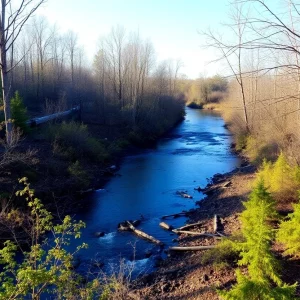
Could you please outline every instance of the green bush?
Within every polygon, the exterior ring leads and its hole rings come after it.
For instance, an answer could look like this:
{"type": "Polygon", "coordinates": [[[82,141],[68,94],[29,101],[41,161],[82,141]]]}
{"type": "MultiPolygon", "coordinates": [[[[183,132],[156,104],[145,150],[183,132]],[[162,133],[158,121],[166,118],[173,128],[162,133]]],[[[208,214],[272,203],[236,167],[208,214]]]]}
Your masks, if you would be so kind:
{"type": "Polygon", "coordinates": [[[300,170],[299,166],[291,166],[288,162],[286,158],[282,152],[274,163],[264,160],[262,165],[258,172],[256,181],[259,181],[261,177],[271,193],[276,200],[281,202],[286,201],[295,201],[298,197],[298,191],[300,188],[300,170]]]}
{"type": "Polygon", "coordinates": [[[284,255],[290,255],[297,258],[300,258],[300,203],[294,205],[294,211],[293,213],[288,215],[288,219],[280,223],[279,229],[277,233],[277,241],[283,244],[284,244],[285,248],[284,255]]]}
{"type": "Polygon", "coordinates": [[[127,148],[130,144],[128,140],[124,139],[117,139],[110,144],[108,148],[109,153],[113,154],[112,155],[120,153],[123,150],[127,148]]]}
{"type": "Polygon", "coordinates": [[[233,262],[237,261],[239,253],[239,249],[237,249],[236,244],[241,242],[242,236],[240,235],[234,235],[229,238],[224,238],[217,244],[215,248],[208,250],[204,253],[202,257],[201,262],[205,264],[207,263],[211,263],[215,266],[219,266],[226,262],[233,262]]]}
{"type": "Polygon", "coordinates": [[[80,186],[84,187],[88,187],[90,183],[89,177],[87,172],[83,170],[82,166],[80,165],[79,161],[76,161],[69,166],[68,169],[69,174],[73,177],[80,186]]]}
{"type": "MultiPolygon", "coordinates": [[[[23,190],[17,192],[17,196],[24,196],[27,200],[27,204],[30,211],[30,216],[29,220],[31,229],[31,239],[32,243],[29,251],[23,252],[24,256],[22,263],[16,262],[16,253],[19,247],[10,241],[6,241],[3,248],[0,251],[0,262],[3,267],[0,272],[0,298],[3,299],[39,299],[45,293],[54,293],[57,295],[71,296],[78,292],[79,296],[81,291],[79,284],[80,277],[73,272],[71,267],[72,265],[73,254],[66,251],[63,246],[68,245],[72,237],[76,238],[80,238],[80,230],[85,224],[81,222],[77,223],[73,222],[69,216],[65,217],[62,224],[54,225],[52,221],[52,216],[44,207],[40,200],[34,197],[34,193],[27,182],[26,177],[19,182],[23,182],[25,186],[23,190]],[[55,237],[53,247],[46,251],[44,245],[39,243],[41,237],[49,230],[53,231],[55,237]]],[[[8,216],[13,221],[17,215],[12,211],[8,216]]],[[[87,246],[83,244],[78,247],[77,251],[87,246]]]]}
{"type": "Polygon", "coordinates": [[[26,123],[28,120],[27,110],[25,106],[24,105],[23,101],[18,92],[19,91],[16,91],[14,96],[11,100],[11,112],[14,125],[22,129],[23,132],[28,132],[29,128],[29,127],[26,123]]]}
{"type": "Polygon", "coordinates": [[[78,123],[73,121],[68,123],[66,122],[53,126],[49,127],[49,133],[52,140],[53,140],[54,152],[62,154],[66,156],[72,160],[76,160],[83,157],[87,157],[92,160],[101,162],[105,162],[109,157],[108,152],[104,145],[98,140],[90,136],[86,125],[78,123]]]}
{"type": "Polygon", "coordinates": [[[247,145],[247,140],[248,136],[246,134],[242,133],[240,134],[236,137],[236,151],[241,151],[245,149],[247,145]]]}
{"type": "Polygon", "coordinates": [[[275,204],[274,200],[266,189],[262,180],[260,180],[255,187],[250,196],[248,201],[244,203],[245,209],[242,213],[240,218],[242,223],[242,227],[241,232],[245,239],[244,243],[237,243],[236,247],[239,248],[241,258],[238,262],[239,266],[247,266],[247,274],[242,274],[241,271],[237,271],[237,283],[228,291],[219,291],[220,295],[225,299],[294,299],[296,284],[291,286],[282,282],[278,273],[278,262],[271,251],[271,244],[274,237],[274,231],[269,223],[269,219],[276,218],[275,204]]]}
{"type": "Polygon", "coordinates": [[[17,192],[16,195],[26,199],[28,210],[27,215],[16,210],[12,210],[7,214],[7,218],[14,224],[20,223],[26,223],[31,244],[28,250],[20,249],[20,244],[16,244],[10,241],[6,241],[0,252],[0,299],[76,299],[80,300],[93,299],[100,299],[104,300],[113,299],[124,299],[128,293],[129,284],[125,277],[123,272],[119,272],[117,276],[113,275],[103,279],[96,276],[93,280],[88,281],[74,271],[74,258],[80,250],[87,248],[85,243],[80,244],[73,252],[69,252],[67,249],[72,240],[80,238],[81,234],[81,229],[86,226],[82,221],[76,222],[72,220],[70,216],[66,216],[60,224],[54,224],[52,214],[47,211],[41,201],[35,197],[34,193],[25,177],[19,181],[24,184],[24,189],[17,192]],[[48,233],[48,238],[44,239],[45,233],[48,233]],[[22,261],[17,256],[23,255],[22,261]]]}
{"type": "Polygon", "coordinates": [[[244,155],[248,157],[251,162],[256,165],[260,165],[265,158],[272,161],[276,160],[279,151],[277,142],[271,142],[267,143],[254,136],[244,133],[239,133],[236,138],[236,150],[243,152],[244,155]]]}

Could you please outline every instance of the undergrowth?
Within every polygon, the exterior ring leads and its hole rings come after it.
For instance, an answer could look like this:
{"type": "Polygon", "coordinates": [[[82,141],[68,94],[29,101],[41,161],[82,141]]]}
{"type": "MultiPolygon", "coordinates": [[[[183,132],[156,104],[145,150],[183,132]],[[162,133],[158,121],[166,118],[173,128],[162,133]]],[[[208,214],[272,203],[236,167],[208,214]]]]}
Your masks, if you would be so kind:
{"type": "Polygon", "coordinates": [[[284,154],[282,152],[278,157],[276,161],[273,163],[265,160],[259,170],[257,176],[256,182],[260,180],[259,178],[263,179],[265,184],[269,191],[275,199],[279,202],[287,202],[296,201],[298,198],[298,191],[300,188],[300,166],[291,166],[288,162],[284,154]]]}
{"type": "Polygon", "coordinates": [[[260,179],[254,188],[247,202],[244,202],[245,209],[241,214],[240,218],[242,225],[241,232],[245,240],[244,242],[236,242],[233,246],[239,253],[240,258],[237,265],[247,267],[247,273],[242,273],[240,269],[236,271],[237,279],[237,283],[228,291],[219,291],[220,296],[225,299],[295,299],[294,296],[297,284],[289,285],[282,281],[279,274],[280,267],[278,262],[271,250],[272,241],[275,239],[275,233],[269,221],[277,217],[275,206],[275,201],[267,190],[262,179],[260,179]]]}
{"type": "Polygon", "coordinates": [[[90,135],[87,126],[73,121],[68,123],[66,122],[49,127],[48,134],[51,139],[53,143],[53,149],[54,153],[59,154],[71,160],[75,161],[83,157],[86,157],[93,161],[101,162],[105,162],[109,159],[109,155],[108,151],[103,143],[90,135]]]}
{"type": "Polygon", "coordinates": [[[75,272],[74,267],[74,258],[77,253],[83,249],[87,248],[87,244],[81,243],[73,252],[69,252],[67,249],[74,239],[79,239],[81,235],[81,229],[86,225],[81,221],[76,222],[69,216],[65,216],[63,220],[58,224],[53,222],[53,217],[40,200],[36,198],[26,178],[22,178],[19,183],[24,184],[24,188],[16,193],[18,197],[25,198],[28,210],[28,213],[22,213],[18,210],[12,209],[6,216],[17,225],[14,228],[17,234],[19,226],[27,226],[25,231],[29,233],[30,246],[25,248],[16,241],[5,241],[3,248],[0,251],[0,299],[31,299],[35,300],[42,299],[100,299],[104,300],[109,299],[126,299],[130,289],[128,278],[122,268],[116,273],[103,279],[96,275],[89,279],[82,276],[75,272]],[[18,256],[22,255],[22,259],[16,256],[19,252],[18,256]],[[48,239],[44,238],[47,233],[48,239]]]}
{"type": "Polygon", "coordinates": [[[288,215],[288,217],[280,223],[279,229],[277,233],[277,241],[283,244],[285,248],[284,255],[287,256],[291,256],[296,258],[300,258],[300,203],[296,203],[298,204],[294,204],[294,212],[288,215]]]}

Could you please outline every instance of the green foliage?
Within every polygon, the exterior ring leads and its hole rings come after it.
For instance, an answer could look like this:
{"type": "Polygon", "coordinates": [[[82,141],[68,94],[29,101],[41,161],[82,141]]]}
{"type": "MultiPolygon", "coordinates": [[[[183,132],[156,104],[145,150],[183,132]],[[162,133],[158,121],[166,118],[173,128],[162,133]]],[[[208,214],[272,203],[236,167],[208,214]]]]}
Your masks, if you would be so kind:
{"type": "Polygon", "coordinates": [[[248,271],[245,275],[238,271],[237,274],[237,284],[233,286],[231,290],[227,292],[221,291],[220,294],[224,299],[294,299],[296,284],[291,286],[283,283],[279,276],[278,271],[279,268],[278,263],[271,251],[271,244],[274,237],[274,232],[268,221],[276,216],[275,206],[275,202],[265,187],[263,180],[260,180],[252,191],[248,201],[244,203],[245,209],[242,213],[240,218],[242,222],[242,227],[241,231],[245,239],[245,241],[236,245],[241,250],[240,255],[241,259],[237,262],[241,266],[246,266],[248,271]]]}
{"type": "Polygon", "coordinates": [[[26,107],[25,107],[22,99],[20,96],[18,91],[16,91],[14,96],[11,100],[11,112],[14,125],[22,129],[23,132],[28,132],[29,128],[27,124],[26,123],[28,119],[27,111],[26,107]]]}
{"type": "Polygon", "coordinates": [[[242,241],[243,237],[240,235],[233,235],[229,238],[223,239],[217,244],[215,248],[208,250],[204,252],[201,261],[203,263],[213,263],[214,266],[219,266],[223,264],[225,262],[233,262],[237,260],[239,253],[239,249],[235,246],[238,244],[242,241]]]}
{"type": "Polygon", "coordinates": [[[251,300],[289,300],[296,299],[294,295],[295,293],[296,285],[290,286],[286,284],[282,284],[282,286],[278,287],[273,287],[269,285],[264,282],[253,280],[244,275],[238,270],[236,273],[237,277],[237,285],[232,288],[229,292],[219,291],[220,296],[224,299],[233,300],[246,300],[244,299],[251,300]]]}
{"type": "Polygon", "coordinates": [[[189,100],[188,106],[194,108],[201,108],[204,104],[222,101],[227,92],[228,84],[227,80],[220,76],[217,75],[209,78],[200,78],[196,80],[190,81],[189,89],[187,93],[187,97],[189,100]]]}
{"type": "Polygon", "coordinates": [[[88,187],[90,183],[88,173],[85,171],[83,169],[79,162],[80,161],[77,161],[73,163],[68,167],[68,171],[73,178],[81,185],[79,186],[88,187]]]}
{"type": "Polygon", "coordinates": [[[122,150],[126,149],[129,145],[130,144],[128,140],[121,138],[116,140],[111,143],[110,144],[108,148],[109,153],[113,154],[112,155],[120,153],[122,150]]]}
{"type": "Polygon", "coordinates": [[[242,212],[240,217],[242,224],[242,233],[246,240],[245,242],[241,244],[243,250],[241,254],[242,259],[239,261],[239,265],[247,265],[250,277],[263,280],[263,279],[270,278],[276,283],[280,283],[280,280],[274,271],[276,264],[275,259],[271,253],[270,248],[270,244],[274,236],[272,228],[267,221],[276,217],[275,204],[274,200],[264,186],[263,181],[259,181],[257,185],[251,193],[248,201],[244,203],[246,209],[242,212]]]}
{"type": "Polygon", "coordinates": [[[241,151],[245,149],[247,145],[247,138],[248,138],[247,134],[242,133],[238,135],[236,139],[236,145],[235,149],[238,151],[241,151]]]}
{"type": "Polygon", "coordinates": [[[275,163],[264,161],[258,173],[258,181],[262,178],[269,190],[276,200],[280,201],[287,200],[293,200],[297,199],[298,195],[298,191],[300,188],[300,179],[299,172],[300,168],[297,166],[293,167],[289,165],[283,153],[281,153],[275,163]]]}
{"type": "Polygon", "coordinates": [[[236,136],[235,140],[236,142],[236,148],[235,146],[236,151],[244,152],[243,153],[251,162],[256,165],[260,165],[265,158],[269,159],[273,161],[277,158],[278,149],[278,145],[275,143],[267,143],[259,138],[244,132],[239,132],[236,136]]]}
{"type": "Polygon", "coordinates": [[[255,163],[259,163],[260,155],[260,145],[257,139],[256,139],[252,136],[248,135],[245,142],[246,144],[244,150],[248,157],[249,157],[250,161],[255,163]]]}
{"type": "Polygon", "coordinates": [[[300,257],[300,203],[294,205],[294,211],[293,213],[288,215],[288,220],[284,221],[281,222],[276,237],[277,237],[277,241],[284,244],[285,248],[284,255],[291,255],[298,258],[300,257]]]}
{"type": "Polygon", "coordinates": [[[109,157],[108,152],[105,147],[101,142],[94,138],[90,136],[87,126],[83,124],[77,123],[73,121],[68,123],[64,122],[55,126],[53,126],[49,129],[49,133],[52,140],[53,140],[54,152],[62,155],[72,160],[76,160],[83,157],[87,157],[92,160],[100,162],[106,161],[109,157]]]}
{"type": "MultiPolygon", "coordinates": [[[[90,299],[95,299],[100,297],[105,287],[101,287],[98,278],[86,284],[83,284],[82,278],[73,271],[72,261],[75,253],[82,249],[88,247],[84,243],[77,247],[74,253],[69,253],[64,247],[70,243],[72,238],[80,238],[80,230],[86,225],[82,222],[73,222],[70,216],[66,216],[60,224],[55,225],[52,220],[52,216],[45,208],[39,199],[34,197],[34,192],[30,187],[25,177],[20,182],[24,183],[24,189],[17,192],[17,196],[25,196],[30,213],[30,219],[31,246],[29,250],[22,252],[24,257],[22,263],[17,263],[16,259],[17,245],[7,240],[0,252],[0,263],[2,266],[0,273],[0,299],[40,299],[41,295],[51,294],[57,299],[90,299]],[[41,244],[40,241],[44,234],[50,231],[53,233],[53,241],[46,245],[46,238],[41,244]]],[[[13,211],[10,216],[12,218],[16,216],[13,211]]],[[[106,290],[106,295],[110,292],[106,290]]]]}

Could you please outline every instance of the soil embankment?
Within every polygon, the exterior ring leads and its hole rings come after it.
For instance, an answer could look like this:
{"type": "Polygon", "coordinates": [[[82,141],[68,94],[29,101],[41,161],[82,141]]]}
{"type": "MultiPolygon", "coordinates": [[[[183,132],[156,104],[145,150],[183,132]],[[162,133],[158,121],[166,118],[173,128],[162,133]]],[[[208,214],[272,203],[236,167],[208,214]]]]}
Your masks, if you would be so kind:
{"type": "MultiPolygon", "coordinates": [[[[167,259],[161,263],[157,271],[138,280],[133,293],[136,299],[194,299],[209,300],[220,299],[217,293],[217,289],[228,289],[235,283],[236,277],[236,262],[229,263],[216,263],[212,259],[208,260],[202,260],[207,250],[199,251],[169,252],[167,259]]],[[[239,230],[241,225],[238,217],[243,208],[242,202],[247,200],[251,190],[256,170],[252,165],[247,165],[226,174],[218,174],[213,177],[212,182],[205,190],[207,197],[198,203],[200,208],[191,211],[188,223],[193,223],[200,222],[200,225],[187,229],[191,231],[202,233],[214,233],[214,214],[220,215],[222,226],[222,235],[228,236],[239,230]]],[[[275,242],[271,248],[276,257],[280,262],[281,266],[281,276],[284,283],[293,284],[300,281],[300,267],[299,260],[291,259],[282,256],[283,248],[275,242]]],[[[180,246],[207,246],[217,244],[217,238],[209,237],[200,237],[183,234],[179,236],[178,241],[180,246]]],[[[299,297],[300,291],[298,286],[296,296],[299,297]]],[[[277,206],[278,211],[281,212],[281,206],[277,206]]]]}
{"type": "MultiPolygon", "coordinates": [[[[216,266],[212,263],[202,263],[201,261],[205,250],[202,251],[170,253],[168,258],[163,262],[156,272],[146,276],[137,282],[137,286],[134,293],[139,299],[219,299],[215,288],[222,288],[231,285],[235,279],[235,271],[233,267],[228,265],[220,266],[216,266]]],[[[238,217],[243,208],[242,202],[246,200],[251,190],[251,184],[255,176],[255,167],[248,165],[223,175],[215,176],[212,184],[207,187],[207,197],[199,202],[199,208],[193,210],[189,216],[189,223],[203,222],[200,227],[189,228],[190,231],[213,233],[213,221],[215,213],[221,217],[222,224],[224,228],[223,234],[229,235],[240,228],[238,217]]],[[[185,234],[181,234],[178,239],[180,246],[211,245],[216,243],[215,238],[205,237],[192,237],[185,234]]]]}

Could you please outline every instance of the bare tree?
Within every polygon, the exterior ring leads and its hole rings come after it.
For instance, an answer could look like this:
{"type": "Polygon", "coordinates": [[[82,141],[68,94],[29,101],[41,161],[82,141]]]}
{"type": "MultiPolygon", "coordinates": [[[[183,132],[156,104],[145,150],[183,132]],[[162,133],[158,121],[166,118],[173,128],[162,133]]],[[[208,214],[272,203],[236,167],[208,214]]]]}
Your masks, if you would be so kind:
{"type": "Polygon", "coordinates": [[[77,49],[77,42],[78,38],[76,34],[74,32],[70,31],[67,33],[66,40],[66,49],[69,56],[71,72],[71,81],[72,91],[73,93],[74,85],[74,64],[75,56],[77,49]]]}
{"type": "Polygon", "coordinates": [[[36,91],[38,99],[43,101],[44,99],[45,76],[45,72],[46,66],[53,58],[50,54],[51,46],[54,39],[55,33],[55,28],[49,28],[48,23],[46,19],[41,17],[42,18],[34,19],[34,37],[36,50],[38,71],[37,74],[37,91],[36,91]]]}
{"type": "Polygon", "coordinates": [[[12,140],[12,126],[10,102],[10,84],[8,76],[9,72],[15,67],[13,65],[9,67],[7,63],[7,55],[10,50],[13,46],[18,37],[27,21],[30,17],[38,8],[46,0],[36,0],[38,1],[30,0],[15,1],[11,0],[1,0],[0,32],[0,55],[2,96],[3,100],[6,130],[6,138],[7,144],[11,144],[12,140]]]}
{"type": "Polygon", "coordinates": [[[233,24],[227,25],[231,30],[234,34],[237,39],[237,43],[227,43],[223,41],[222,37],[212,32],[213,31],[204,32],[204,34],[208,39],[208,47],[217,48],[221,53],[221,58],[219,59],[224,59],[227,63],[230,69],[240,88],[245,125],[247,132],[250,132],[248,117],[248,113],[247,109],[245,91],[243,75],[242,64],[242,53],[244,42],[244,33],[246,29],[247,19],[244,15],[243,10],[243,1],[239,2],[235,0],[233,7],[231,15],[232,21],[233,19],[233,24]]]}

